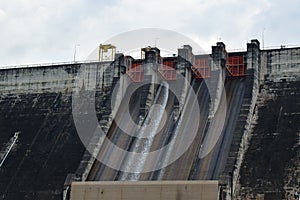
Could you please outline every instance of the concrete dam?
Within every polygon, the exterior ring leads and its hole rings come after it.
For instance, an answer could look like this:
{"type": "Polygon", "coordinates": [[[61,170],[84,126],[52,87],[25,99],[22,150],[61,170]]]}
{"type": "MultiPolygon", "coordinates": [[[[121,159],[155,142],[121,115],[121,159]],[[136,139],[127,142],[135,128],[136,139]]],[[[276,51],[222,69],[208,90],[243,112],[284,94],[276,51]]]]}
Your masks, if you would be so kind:
{"type": "MultiPolygon", "coordinates": [[[[141,49],[143,56],[139,60],[117,52],[112,61],[79,62],[24,66],[4,67],[0,69],[0,163],[0,199],[175,199],[297,199],[296,194],[299,190],[299,141],[300,47],[261,50],[259,40],[250,40],[245,51],[227,52],[225,44],[220,42],[213,46],[211,54],[198,55],[193,53],[191,46],[185,45],[178,50],[178,54],[168,57],[161,56],[159,47],[146,47],[141,49]]],[[[114,46],[101,46],[110,49],[114,46]]]]}

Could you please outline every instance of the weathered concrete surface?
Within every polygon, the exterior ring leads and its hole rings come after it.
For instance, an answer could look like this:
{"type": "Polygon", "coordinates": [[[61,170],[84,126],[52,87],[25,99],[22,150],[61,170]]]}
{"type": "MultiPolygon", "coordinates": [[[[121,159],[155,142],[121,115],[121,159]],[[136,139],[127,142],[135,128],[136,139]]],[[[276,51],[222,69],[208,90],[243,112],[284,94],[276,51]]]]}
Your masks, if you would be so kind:
{"type": "Polygon", "coordinates": [[[63,92],[70,86],[72,86],[72,79],[74,78],[71,74],[75,75],[76,71],[79,69],[80,65],[70,65],[68,66],[54,66],[40,67],[24,68],[2,69],[0,71],[0,90],[2,94],[8,93],[12,94],[25,93],[33,93],[56,92],[63,92]]]}
{"type": "MultiPolygon", "coordinates": [[[[21,131],[18,141],[0,169],[0,199],[61,199],[64,182],[68,173],[75,173],[82,156],[85,149],[76,131],[73,119],[72,110],[72,90],[89,91],[112,83],[113,76],[108,76],[103,79],[103,63],[90,63],[88,64],[79,64],[61,65],[4,69],[0,69],[0,149],[6,144],[16,131],[21,131]]],[[[94,105],[93,109],[97,109],[97,117],[102,118],[101,108],[105,106],[103,99],[99,98],[99,91],[96,96],[96,106],[94,105]]],[[[90,127],[86,127],[87,134],[95,131],[90,127]]],[[[88,121],[84,121],[85,126],[89,125],[88,121]]]]}
{"type": "Polygon", "coordinates": [[[73,122],[71,111],[71,99],[70,95],[59,93],[41,93],[37,94],[1,95],[0,102],[0,146],[8,142],[9,138],[12,137],[15,131],[21,131],[18,141],[0,169],[0,199],[29,199],[61,199],[62,195],[62,190],[66,175],[75,171],[84,151],[84,148],[76,132],[73,122]]]}
{"type": "Polygon", "coordinates": [[[300,181],[299,177],[299,158],[300,152],[299,148],[300,118],[300,82],[266,82],[259,97],[259,102],[257,111],[258,118],[253,130],[252,137],[249,148],[246,153],[241,169],[239,181],[239,190],[237,190],[237,199],[295,199],[293,196],[296,191],[299,191],[299,185],[300,181]]]}
{"type": "Polygon", "coordinates": [[[279,49],[275,49],[265,50],[261,52],[261,62],[262,70],[263,74],[270,76],[269,80],[270,79],[275,80],[275,81],[281,78],[287,77],[292,80],[297,78],[296,73],[296,72],[300,73],[300,49],[299,47],[293,48],[287,48],[283,47],[279,49]]]}
{"type": "Polygon", "coordinates": [[[34,67],[20,68],[0,69],[0,93],[3,94],[35,93],[56,92],[72,92],[72,89],[79,89],[83,88],[86,90],[94,90],[96,87],[101,89],[103,85],[111,85],[113,77],[114,71],[109,69],[113,66],[109,65],[112,63],[102,63],[96,62],[94,63],[60,65],[46,66],[34,67]],[[106,71],[105,78],[103,75],[105,70],[106,71]]]}
{"type": "Polygon", "coordinates": [[[71,200],[96,200],[100,199],[107,200],[174,200],[217,200],[218,192],[218,181],[149,181],[129,182],[115,181],[113,182],[73,182],[71,192],[71,200]]]}

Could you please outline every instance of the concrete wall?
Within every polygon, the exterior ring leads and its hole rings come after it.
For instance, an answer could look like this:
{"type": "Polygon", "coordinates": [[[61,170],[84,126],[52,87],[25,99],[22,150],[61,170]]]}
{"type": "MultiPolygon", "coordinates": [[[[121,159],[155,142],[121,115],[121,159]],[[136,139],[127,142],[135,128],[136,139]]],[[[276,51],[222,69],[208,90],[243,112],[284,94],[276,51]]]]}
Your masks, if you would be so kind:
{"type": "Polygon", "coordinates": [[[71,188],[71,200],[98,200],[100,199],[107,200],[152,200],[217,200],[218,192],[218,181],[164,181],[132,182],[119,182],[73,182],[71,188]]]}
{"type": "Polygon", "coordinates": [[[54,92],[62,92],[68,87],[70,78],[67,73],[66,69],[72,66],[57,66],[53,67],[49,67],[27,68],[3,69],[0,72],[0,89],[1,93],[12,93],[10,94],[19,93],[33,93],[54,92]]]}
{"type": "Polygon", "coordinates": [[[261,93],[259,94],[255,113],[256,120],[252,120],[251,125],[251,129],[249,133],[251,136],[251,141],[248,149],[244,156],[239,179],[239,190],[236,191],[238,195],[233,199],[238,199],[242,200],[249,199],[253,200],[264,199],[283,199],[296,200],[297,198],[292,196],[299,190],[299,183],[300,179],[299,174],[300,165],[295,163],[300,160],[296,155],[300,155],[300,151],[296,150],[300,145],[298,141],[300,127],[299,120],[300,106],[299,108],[300,96],[300,91],[299,82],[293,81],[280,82],[280,83],[266,80],[264,85],[261,89],[261,93]]]}
{"type": "Polygon", "coordinates": [[[264,73],[270,75],[271,79],[275,79],[278,77],[290,76],[291,74],[295,74],[295,72],[300,72],[300,49],[299,47],[295,48],[287,48],[281,47],[283,48],[277,49],[265,50],[261,52],[261,63],[262,69],[264,73]]]}
{"type": "MultiPolygon", "coordinates": [[[[71,91],[75,87],[80,88],[84,85],[85,90],[89,90],[94,89],[97,83],[97,87],[101,87],[103,83],[102,79],[102,75],[104,70],[108,63],[86,63],[84,64],[74,64],[60,65],[32,67],[31,66],[19,68],[0,69],[0,92],[3,94],[38,93],[53,92],[66,92],[71,91]],[[75,82],[75,77],[77,78],[75,82]]],[[[106,80],[109,84],[112,80],[112,75],[110,80],[106,80]]],[[[114,71],[108,70],[109,72],[114,71]]]]}

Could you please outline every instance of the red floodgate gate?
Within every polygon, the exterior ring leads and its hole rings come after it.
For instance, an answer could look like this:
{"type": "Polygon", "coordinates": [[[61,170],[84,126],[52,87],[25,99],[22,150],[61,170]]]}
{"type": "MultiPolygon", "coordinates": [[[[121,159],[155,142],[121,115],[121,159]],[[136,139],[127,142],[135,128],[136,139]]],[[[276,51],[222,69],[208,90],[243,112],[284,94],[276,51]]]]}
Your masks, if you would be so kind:
{"type": "Polygon", "coordinates": [[[211,66],[210,68],[211,63],[209,57],[205,58],[195,58],[195,61],[193,66],[192,67],[192,71],[194,72],[195,76],[195,78],[200,79],[210,78],[211,70],[211,66]]]}
{"type": "Polygon", "coordinates": [[[246,74],[246,65],[244,60],[244,56],[242,55],[240,56],[228,56],[226,64],[226,68],[230,76],[234,77],[245,76],[246,74]]]}
{"type": "Polygon", "coordinates": [[[142,65],[142,63],[132,63],[132,65],[130,69],[126,72],[129,77],[130,77],[132,81],[137,83],[139,82],[143,82],[144,78],[143,70],[142,65]]]}
{"type": "Polygon", "coordinates": [[[158,70],[162,77],[166,80],[176,80],[177,76],[177,73],[175,67],[175,61],[173,60],[164,60],[162,65],[159,66],[158,70]]]}

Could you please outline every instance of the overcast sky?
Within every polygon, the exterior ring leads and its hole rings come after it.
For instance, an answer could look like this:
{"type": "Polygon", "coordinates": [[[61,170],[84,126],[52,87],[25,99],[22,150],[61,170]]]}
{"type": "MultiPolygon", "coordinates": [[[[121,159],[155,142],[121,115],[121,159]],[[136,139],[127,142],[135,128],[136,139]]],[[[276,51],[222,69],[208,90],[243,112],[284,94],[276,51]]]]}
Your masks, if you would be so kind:
{"type": "MultiPolygon", "coordinates": [[[[262,33],[264,29],[264,46],[300,45],[300,28],[300,0],[186,0],[182,1],[176,0],[113,0],[109,1],[97,0],[0,0],[0,66],[9,65],[69,61],[73,60],[75,44],[78,44],[76,58],[78,60],[84,60],[97,45],[120,33],[141,28],[163,28],[178,32],[191,38],[207,51],[211,50],[210,46],[221,40],[225,43],[228,49],[245,49],[248,41],[253,38],[257,38],[262,42],[262,33]]],[[[159,48],[159,39],[156,44],[159,48]]]]}

